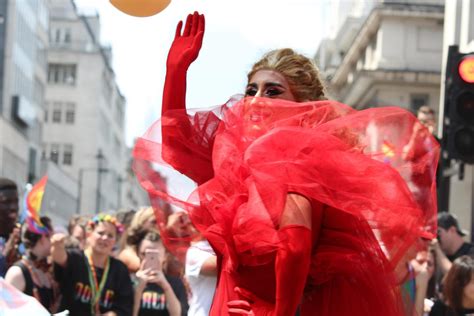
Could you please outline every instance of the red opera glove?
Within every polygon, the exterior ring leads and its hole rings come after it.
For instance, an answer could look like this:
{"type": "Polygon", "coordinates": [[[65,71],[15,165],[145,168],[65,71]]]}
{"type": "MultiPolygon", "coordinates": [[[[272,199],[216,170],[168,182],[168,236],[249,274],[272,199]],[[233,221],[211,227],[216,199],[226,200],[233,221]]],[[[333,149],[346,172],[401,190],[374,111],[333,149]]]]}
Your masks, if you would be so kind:
{"type": "Polygon", "coordinates": [[[297,309],[301,302],[304,288],[309,271],[311,256],[312,240],[311,231],[308,227],[301,225],[287,225],[279,230],[282,243],[277,253],[275,265],[276,283],[276,304],[272,305],[260,299],[252,293],[242,288],[236,287],[235,290],[240,299],[229,301],[227,304],[229,315],[234,316],[282,316],[295,315],[297,309]]]}
{"type": "Polygon", "coordinates": [[[202,139],[200,126],[193,127],[186,111],[186,73],[192,62],[197,58],[202,45],[205,25],[204,15],[199,15],[197,11],[187,17],[184,29],[181,35],[182,21],[178,23],[174,40],[170,48],[167,60],[167,70],[163,94],[162,105],[162,158],[176,170],[184,174],[199,184],[203,183],[212,178],[213,172],[211,159],[212,149],[211,145],[204,146],[192,141],[202,139]]]}
{"type": "Polygon", "coordinates": [[[174,40],[169,51],[167,61],[167,71],[163,93],[162,114],[171,109],[185,109],[186,77],[186,72],[193,61],[197,58],[202,45],[205,26],[205,22],[204,15],[200,15],[195,11],[193,15],[189,14],[186,20],[186,24],[183,32],[181,35],[182,21],[178,23],[174,40]]]}
{"type": "Polygon", "coordinates": [[[280,316],[295,315],[297,308],[301,302],[305,285],[309,271],[311,258],[312,240],[312,232],[308,227],[300,225],[289,225],[279,229],[279,234],[283,244],[277,253],[275,266],[276,280],[276,297],[275,316],[280,316]]]}

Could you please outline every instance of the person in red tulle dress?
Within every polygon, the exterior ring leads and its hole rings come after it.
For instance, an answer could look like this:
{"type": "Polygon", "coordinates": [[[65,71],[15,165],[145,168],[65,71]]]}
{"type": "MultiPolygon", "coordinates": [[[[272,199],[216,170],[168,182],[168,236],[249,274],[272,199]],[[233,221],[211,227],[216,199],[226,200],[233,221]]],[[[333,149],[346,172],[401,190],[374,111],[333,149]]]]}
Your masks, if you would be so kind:
{"type": "MultiPolygon", "coordinates": [[[[428,132],[422,142],[432,144],[429,150],[415,160],[404,159],[403,149],[409,141],[417,118],[397,106],[357,111],[346,105],[326,99],[318,70],[308,58],[288,49],[271,50],[249,72],[245,97],[234,97],[221,107],[189,114],[185,107],[186,71],[199,54],[204,33],[204,16],[195,12],[187,18],[184,30],[180,21],[168,57],[161,118],[136,143],[134,150],[134,168],[140,183],[149,193],[152,203],[167,202],[187,212],[197,230],[212,246],[218,258],[218,280],[210,315],[294,315],[299,308],[301,315],[403,315],[399,286],[402,281],[398,268],[406,261],[407,250],[422,237],[431,239],[436,231],[435,183],[413,181],[414,176],[434,179],[438,146],[428,132]],[[156,172],[151,166],[156,163],[169,166],[196,182],[198,187],[186,200],[180,199],[155,184],[156,172]]],[[[184,244],[179,237],[163,231],[164,241],[178,254],[184,244]]],[[[166,220],[157,206],[156,214],[159,221],[166,220]]]]}

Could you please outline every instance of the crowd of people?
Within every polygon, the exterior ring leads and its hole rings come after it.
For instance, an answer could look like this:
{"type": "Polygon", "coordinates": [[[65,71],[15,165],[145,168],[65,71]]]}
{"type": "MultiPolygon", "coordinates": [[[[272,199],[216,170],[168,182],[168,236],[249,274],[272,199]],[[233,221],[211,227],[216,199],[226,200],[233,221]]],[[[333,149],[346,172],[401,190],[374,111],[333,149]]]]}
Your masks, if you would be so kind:
{"type": "MultiPolygon", "coordinates": [[[[27,223],[17,226],[18,202],[15,183],[3,177],[0,181],[0,232],[1,244],[0,261],[2,265],[1,276],[5,277],[5,281],[24,293],[35,298],[52,313],[67,310],[73,315],[208,315],[210,310],[216,285],[217,265],[215,253],[207,241],[201,238],[193,240],[189,246],[185,261],[173,260],[173,255],[166,250],[156,226],[156,220],[152,207],[145,207],[136,211],[122,212],[115,215],[103,214],[91,217],[82,216],[72,218],[65,232],[55,232],[55,227],[47,217],[40,218],[48,230],[44,235],[30,231],[27,223]]],[[[474,246],[463,238],[468,234],[460,228],[457,218],[449,213],[440,213],[438,217],[438,238],[424,242],[425,249],[419,248],[415,258],[406,262],[408,274],[401,279],[399,289],[403,296],[406,309],[405,315],[467,315],[474,312],[474,246]]]]}
{"type": "MultiPolygon", "coordinates": [[[[206,315],[212,300],[213,288],[207,284],[215,281],[216,269],[204,259],[203,255],[196,253],[187,258],[190,265],[173,259],[173,255],[166,251],[157,228],[154,213],[152,207],[143,207],[136,211],[120,212],[116,214],[100,214],[93,216],[78,216],[71,219],[66,230],[54,225],[47,216],[41,217],[41,221],[47,229],[44,233],[35,232],[26,221],[17,228],[18,196],[16,185],[8,179],[0,178],[0,200],[1,246],[0,259],[2,269],[0,276],[5,278],[5,282],[13,286],[22,292],[35,298],[50,312],[54,313],[67,310],[72,315],[189,315],[202,315],[206,315]]],[[[206,252],[208,248],[192,247],[190,253],[202,251],[206,252]]]]}
{"type": "Polygon", "coordinates": [[[52,313],[68,310],[70,315],[245,315],[256,316],[327,315],[394,315],[465,315],[474,313],[474,246],[463,239],[466,235],[453,214],[443,212],[436,216],[436,169],[439,148],[430,128],[433,113],[422,107],[418,120],[407,111],[394,107],[357,111],[343,104],[328,100],[318,70],[310,59],[290,49],[271,50],[251,68],[244,97],[233,98],[221,108],[189,115],[186,110],[186,71],[199,54],[204,34],[204,16],[196,12],[179,24],[168,57],[162,108],[162,119],[137,141],[134,151],[134,169],[141,184],[148,191],[152,205],[135,211],[74,217],[62,233],[48,217],[36,218],[41,230],[30,221],[18,222],[18,186],[8,179],[0,179],[0,273],[8,284],[33,297],[52,313]],[[156,181],[156,171],[149,166],[150,162],[170,166],[197,183],[198,187],[187,200],[175,197],[156,181]]]}

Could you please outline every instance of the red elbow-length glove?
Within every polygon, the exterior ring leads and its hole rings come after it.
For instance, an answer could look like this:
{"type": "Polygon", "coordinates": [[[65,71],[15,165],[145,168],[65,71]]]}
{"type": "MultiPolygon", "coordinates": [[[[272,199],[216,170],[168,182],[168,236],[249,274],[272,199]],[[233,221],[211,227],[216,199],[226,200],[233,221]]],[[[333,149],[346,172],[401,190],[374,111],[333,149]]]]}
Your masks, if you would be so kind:
{"type": "Polygon", "coordinates": [[[280,316],[295,315],[298,306],[301,302],[305,285],[309,271],[311,259],[311,253],[313,242],[316,242],[322,225],[323,209],[323,205],[316,202],[312,202],[311,229],[305,225],[295,224],[290,224],[280,228],[279,233],[282,242],[276,256],[275,267],[276,289],[274,306],[270,306],[245,289],[237,288],[235,290],[241,299],[228,301],[228,311],[230,316],[280,316]]]}
{"type": "Polygon", "coordinates": [[[168,54],[167,63],[167,70],[163,94],[162,105],[162,115],[171,110],[181,109],[185,110],[186,82],[186,74],[188,69],[192,62],[196,60],[201,49],[205,27],[205,20],[204,16],[194,12],[194,14],[189,14],[187,18],[184,30],[181,35],[181,31],[183,22],[181,20],[177,26],[174,40],[168,54]]]}
{"type": "Polygon", "coordinates": [[[193,143],[193,139],[200,139],[199,132],[194,129],[186,114],[186,77],[187,71],[192,62],[196,60],[202,45],[205,26],[204,16],[195,12],[188,15],[183,33],[181,32],[183,24],[181,20],[177,26],[174,40],[170,48],[167,60],[167,68],[162,103],[162,158],[175,169],[184,174],[199,184],[206,182],[213,176],[211,157],[212,150],[211,146],[202,146],[198,143],[193,143]]]}

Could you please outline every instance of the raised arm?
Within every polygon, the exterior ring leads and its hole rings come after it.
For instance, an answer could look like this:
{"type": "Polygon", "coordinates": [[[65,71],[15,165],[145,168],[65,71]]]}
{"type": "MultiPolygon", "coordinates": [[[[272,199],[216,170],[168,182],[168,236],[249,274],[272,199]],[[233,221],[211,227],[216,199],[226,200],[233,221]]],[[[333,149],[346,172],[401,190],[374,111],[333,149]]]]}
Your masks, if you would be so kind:
{"type": "Polygon", "coordinates": [[[162,107],[162,158],[175,169],[200,184],[212,178],[213,174],[211,155],[212,155],[212,139],[213,135],[208,135],[210,129],[202,124],[201,120],[198,124],[193,124],[186,113],[186,79],[187,71],[192,62],[197,58],[202,45],[205,25],[204,16],[195,12],[187,17],[183,33],[181,20],[177,26],[174,40],[169,51],[167,62],[167,70],[163,94],[162,107]]]}
{"type": "Polygon", "coordinates": [[[186,91],[186,74],[189,67],[193,61],[197,58],[202,45],[205,25],[204,15],[199,15],[197,11],[192,14],[188,14],[184,30],[181,34],[182,24],[181,20],[177,26],[174,40],[168,54],[167,63],[167,70],[163,94],[162,107],[162,115],[171,110],[181,110],[185,111],[186,107],[185,103],[186,91]]]}
{"type": "Polygon", "coordinates": [[[65,248],[65,241],[66,235],[62,234],[56,234],[51,237],[51,256],[53,261],[57,264],[62,267],[66,266],[68,256],[66,251],[65,248]]]}

